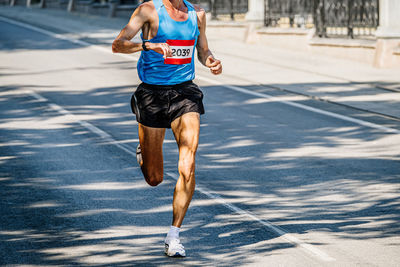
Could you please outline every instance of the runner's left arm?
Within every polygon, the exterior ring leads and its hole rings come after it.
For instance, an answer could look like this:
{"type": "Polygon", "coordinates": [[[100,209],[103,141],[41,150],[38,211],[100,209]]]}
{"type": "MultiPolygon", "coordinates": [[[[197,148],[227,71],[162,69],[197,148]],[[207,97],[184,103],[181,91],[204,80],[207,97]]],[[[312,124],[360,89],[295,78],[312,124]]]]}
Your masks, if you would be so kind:
{"type": "Polygon", "coordinates": [[[211,72],[215,75],[222,74],[222,66],[221,61],[215,58],[209,48],[207,39],[205,31],[206,31],[206,14],[204,10],[195,4],[196,13],[197,11],[198,24],[200,35],[199,35],[196,48],[197,48],[199,61],[205,66],[209,68],[211,72]]]}

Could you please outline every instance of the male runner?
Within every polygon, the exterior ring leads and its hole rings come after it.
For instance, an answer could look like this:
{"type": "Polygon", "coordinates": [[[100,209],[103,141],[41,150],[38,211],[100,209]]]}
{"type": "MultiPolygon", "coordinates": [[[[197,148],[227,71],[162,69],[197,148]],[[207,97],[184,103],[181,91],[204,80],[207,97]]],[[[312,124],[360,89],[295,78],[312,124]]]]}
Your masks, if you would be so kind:
{"type": "Polygon", "coordinates": [[[137,67],[139,76],[142,82],[138,87],[131,99],[132,110],[136,115],[138,123],[139,140],[140,144],[137,149],[137,158],[145,179],[149,185],[156,186],[163,181],[163,161],[162,146],[166,128],[172,128],[179,150],[179,158],[178,169],[180,175],[175,188],[173,200],[173,216],[172,225],[165,239],[165,253],[169,256],[185,256],[185,251],[179,240],[179,231],[195,189],[195,155],[197,150],[200,125],[200,114],[204,113],[202,100],[203,95],[199,88],[192,81],[195,75],[194,66],[194,51],[196,46],[199,61],[208,68],[216,75],[222,72],[221,62],[215,58],[209,49],[205,33],[206,23],[206,15],[204,10],[184,0],[153,0],[142,4],[135,10],[129,22],[114,41],[112,47],[114,53],[133,53],[142,51],[137,67]],[[142,43],[135,43],[130,40],[142,29],[142,43]]]}

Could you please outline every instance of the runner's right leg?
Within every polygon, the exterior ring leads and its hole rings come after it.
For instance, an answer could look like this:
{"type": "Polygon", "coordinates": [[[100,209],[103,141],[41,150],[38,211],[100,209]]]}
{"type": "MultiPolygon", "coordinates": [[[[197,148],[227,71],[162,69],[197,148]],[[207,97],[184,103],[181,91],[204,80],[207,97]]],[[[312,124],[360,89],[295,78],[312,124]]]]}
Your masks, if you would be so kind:
{"type": "Polygon", "coordinates": [[[163,181],[163,158],[162,147],[164,139],[165,133],[166,128],[154,128],[145,126],[139,123],[139,139],[142,157],[142,161],[141,168],[142,172],[147,183],[152,186],[156,186],[163,181]]]}

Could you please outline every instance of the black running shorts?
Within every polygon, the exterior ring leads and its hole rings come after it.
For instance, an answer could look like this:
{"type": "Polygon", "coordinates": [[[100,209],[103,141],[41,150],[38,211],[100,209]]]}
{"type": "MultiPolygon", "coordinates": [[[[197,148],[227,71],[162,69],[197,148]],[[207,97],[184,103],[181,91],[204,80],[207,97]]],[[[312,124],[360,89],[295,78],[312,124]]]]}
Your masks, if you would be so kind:
{"type": "Polygon", "coordinates": [[[191,112],[196,112],[200,114],[204,114],[204,107],[202,102],[203,94],[197,85],[190,81],[188,81],[183,83],[169,86],[161,85],[154,85],[143,83],[140,84],[131,99],[131,105],[132,111],[136,116],[137,121],[145,126],[157,128],[171,128],[171,122],[186,113],[191,112]]]}

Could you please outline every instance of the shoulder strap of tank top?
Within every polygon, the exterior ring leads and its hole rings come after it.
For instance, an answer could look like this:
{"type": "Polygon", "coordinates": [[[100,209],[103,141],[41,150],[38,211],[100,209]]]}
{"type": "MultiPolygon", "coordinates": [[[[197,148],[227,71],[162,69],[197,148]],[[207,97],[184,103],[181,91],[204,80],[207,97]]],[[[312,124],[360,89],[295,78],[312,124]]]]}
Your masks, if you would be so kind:
{"type": "Polygon", "coordinates": [[[159,12],[161,7],[163,6],[163,4],[162,0],[153,0],[153,3],[157,12],[159,12]]]}
{"type": "Polygon", "coordinates": [[[189,19],[192,19],[195,23],[197,26],[197,14],[195,9],[192,3],[188,2],[187,0],[183,0],[186,5],[188,8],[189,19]]]}
{"type": "Polygon", "coordinates": [[[188,8],[188,13],[190,11],[194,11],[194,6],[189,2],[185,0],[183,0],[183,1],[188,8]]]}

